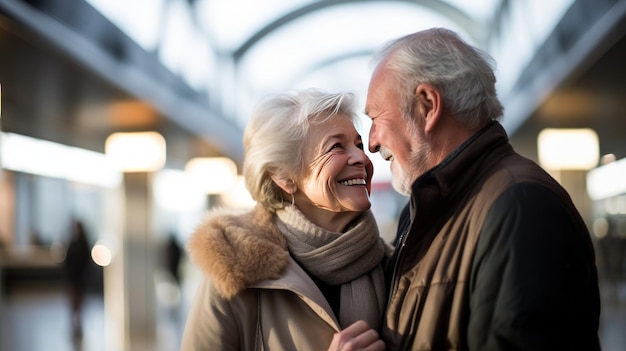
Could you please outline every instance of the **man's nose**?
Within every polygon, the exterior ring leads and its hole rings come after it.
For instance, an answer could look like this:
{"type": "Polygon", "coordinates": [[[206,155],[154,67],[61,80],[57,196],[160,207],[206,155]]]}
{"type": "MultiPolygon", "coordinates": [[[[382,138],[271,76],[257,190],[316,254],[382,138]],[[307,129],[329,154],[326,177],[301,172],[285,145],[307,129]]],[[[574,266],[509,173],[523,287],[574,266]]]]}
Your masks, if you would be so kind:
{"type": "Polygon", "coordinates": [[[375,153],[379,151],[380,149],[380,145],[377,139],[377,134],[374,126],[372,125],[370,129],[368,140],[368,148],[371,153],[375,153]]]}

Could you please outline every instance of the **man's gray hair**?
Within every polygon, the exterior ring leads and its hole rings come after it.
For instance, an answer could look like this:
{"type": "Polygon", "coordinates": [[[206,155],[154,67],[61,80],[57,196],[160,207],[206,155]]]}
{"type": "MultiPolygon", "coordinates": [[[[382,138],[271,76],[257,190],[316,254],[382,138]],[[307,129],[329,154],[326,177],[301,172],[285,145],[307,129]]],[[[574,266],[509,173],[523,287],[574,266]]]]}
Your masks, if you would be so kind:
{"type": "Polygon", "coordinates": [[[500,119],[503,113],[503,108],[497,96],[495,84],[496,80],[494,72],[495,62],[487,53],[468,44],[453,31],[441,28],[433,28],[401,37],[388,43],[375,55],[375,63],[383,62],[393,73],[398,82],[397,93],[401,101],[403,114],[407,118],[412,118],[416,87],[421,83],[430,83],[441,91],[444,111],[454,116],[467,127],[472,129],[487,121],[500,119]]]}

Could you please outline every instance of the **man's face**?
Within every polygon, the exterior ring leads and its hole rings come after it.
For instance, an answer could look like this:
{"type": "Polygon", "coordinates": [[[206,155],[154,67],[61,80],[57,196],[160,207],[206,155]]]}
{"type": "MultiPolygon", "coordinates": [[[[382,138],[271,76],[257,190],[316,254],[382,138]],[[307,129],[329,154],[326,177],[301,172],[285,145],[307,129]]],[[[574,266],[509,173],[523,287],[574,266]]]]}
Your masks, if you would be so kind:
{"type": "Polygon", "coordinates": [[[391,162],[390,166],[393,178],[393,186],[396,191],[406,195],[410,194],[413,181],[427,170],[426,164],[430,153],[430,148],[425,138],[423,125],[419,123],[420,119],[416,116],[411,116],[418,119],[416,123],[412,123],[403,118],[399,96],[396,92],[397,83],[386,68],[379,66],[375,71],[370,82],[366,104],[366,113],[371,119],[372,123],[369,135],[369,149],[372,153],[379,152],[384,159],[391,162]]]}

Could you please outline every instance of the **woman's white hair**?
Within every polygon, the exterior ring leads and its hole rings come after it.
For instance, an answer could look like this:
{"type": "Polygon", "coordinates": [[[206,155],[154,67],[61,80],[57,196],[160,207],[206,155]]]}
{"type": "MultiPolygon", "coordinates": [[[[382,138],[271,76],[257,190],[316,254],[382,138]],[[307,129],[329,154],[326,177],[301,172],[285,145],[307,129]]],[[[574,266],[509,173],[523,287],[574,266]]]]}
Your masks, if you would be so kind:
{"type": "Polygon", "coordinates": [[[495,85],[496,81],[494,73],[495,62],[488,54],[468,44],[453,31],[442,28],[433,28],[401,37],[385,45],[375,56],[375,62],[387,61],[383,64],[393,72],[398,82],[396,93],[400,99],[405,118],[412,119],[416,87],[421,83],[433,84],[441,91],[445,109],[467,127],[472,129],[487,121],[500,119],[503,113],[503,108],[497,96],[495,85]]]}
{"type": "Polygon", "coordinates": [[[246,186],[252,197],[259,204],[271,210],[283,207],[283,191],[272,181],[272,176],[282,179],[292,179],[300,172],[304,171],[305,166],[302,158],[304,141],[309,133],[309,126],[322,123],[329,119],[339,115],[351,119],[353,123],[357,123],[358,119],[355,111],[355,96],[351,93],[328,93],[318,89],[311,88],[304,90],[295,90],[266,97],[255,108],[244,132],[244,157],[243,170],[246,186]]]}

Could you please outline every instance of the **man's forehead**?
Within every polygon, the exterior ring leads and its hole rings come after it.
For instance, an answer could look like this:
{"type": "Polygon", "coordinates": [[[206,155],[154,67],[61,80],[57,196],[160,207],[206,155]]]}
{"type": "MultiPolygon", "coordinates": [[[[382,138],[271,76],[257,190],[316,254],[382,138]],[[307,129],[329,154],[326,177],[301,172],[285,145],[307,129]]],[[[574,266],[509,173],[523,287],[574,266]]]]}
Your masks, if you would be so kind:
{"type": "Polygon", "coordinates": [[[370,115],[375,114],[381,110],[383,102],[390,96],[388,95],[394,91],[390,89],[393,84],[393,77],[388,70],[389,69],[379,67],[374,73],[370,82],[366,99],[365,114],[370,115]]]}
{"type": "Polygon", "coordinates": [[[381,108],[380,103],[377,101],[373,99],[368,99],[367,104],[366,103],[364,114],[370,117],[380,114],[381,108]]]}

